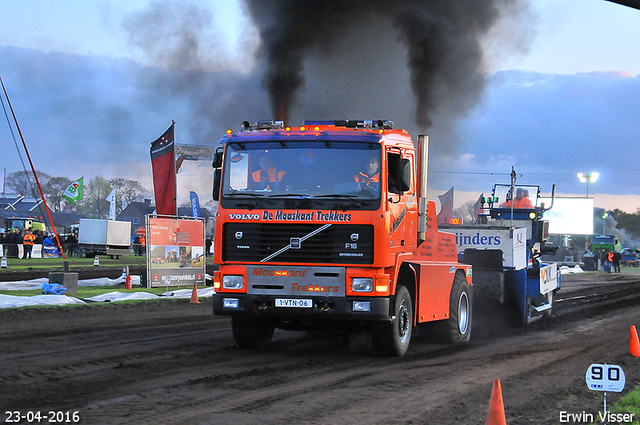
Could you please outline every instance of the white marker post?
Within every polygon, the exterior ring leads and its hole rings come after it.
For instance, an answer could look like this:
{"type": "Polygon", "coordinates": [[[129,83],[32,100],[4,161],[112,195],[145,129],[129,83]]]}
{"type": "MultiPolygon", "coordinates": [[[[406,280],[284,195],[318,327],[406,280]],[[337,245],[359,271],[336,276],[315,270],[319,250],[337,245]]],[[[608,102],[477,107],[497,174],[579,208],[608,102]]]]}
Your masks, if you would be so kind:
{"type": "Polygon", "coordinates": [[[590,365],[586,373],[586,383],[589,389],[595,391],[604,391],[604,409],[603,424],[606,425],[607,412],[606,399],[606,391],[618,392],[622,392],[624,388],[626,381],[625,375],[621,367],[616,365],[609,365],[605,364],[594,364],[590,365]]]}

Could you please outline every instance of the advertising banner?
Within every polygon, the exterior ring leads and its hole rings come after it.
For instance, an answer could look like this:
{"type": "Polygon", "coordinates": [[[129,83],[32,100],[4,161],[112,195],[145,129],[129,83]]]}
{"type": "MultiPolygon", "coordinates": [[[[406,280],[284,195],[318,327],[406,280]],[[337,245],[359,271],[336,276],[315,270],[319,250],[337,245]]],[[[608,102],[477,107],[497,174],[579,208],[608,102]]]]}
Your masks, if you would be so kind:
{"type": "Polygon", "coordinates": [[[179,286],[205,285],[204,226],[204,218],[147,216],[147,268],[148,272],[147,281],[147,287],[179,286]]]}

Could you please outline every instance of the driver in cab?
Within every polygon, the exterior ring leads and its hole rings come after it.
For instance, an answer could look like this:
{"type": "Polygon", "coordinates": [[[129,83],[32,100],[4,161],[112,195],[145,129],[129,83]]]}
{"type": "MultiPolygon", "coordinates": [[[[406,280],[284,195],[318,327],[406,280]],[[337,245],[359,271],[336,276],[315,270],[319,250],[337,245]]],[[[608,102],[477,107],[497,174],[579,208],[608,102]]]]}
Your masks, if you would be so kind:
{"type": "MultiPolygon", "coordinates": [[[[516,197],[513,201],[513,209],[534,209],[532,204],[528,197],[528,190],[519,187],[516,191],[516,197]]],[[[511,208],[512,204],[512,200],[510,200],[500,205],[500,206],[504,208],[511,208]]]]}

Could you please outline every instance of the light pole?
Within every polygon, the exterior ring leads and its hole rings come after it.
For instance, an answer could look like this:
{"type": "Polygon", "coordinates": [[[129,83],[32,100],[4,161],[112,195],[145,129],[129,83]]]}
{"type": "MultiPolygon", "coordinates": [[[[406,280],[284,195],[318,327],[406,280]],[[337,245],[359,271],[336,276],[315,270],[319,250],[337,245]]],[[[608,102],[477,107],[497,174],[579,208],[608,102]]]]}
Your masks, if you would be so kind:
{"type": "Polygon", "coordinates": [[[605,223],[606,218],[610,215],[606,212],[602,215],[603,223],[603,230],[602,234],[605,235],[605,227],[606,221],[605,223]]]}
{"type": "Polygon", "coordinates": [[[578,178],[581,183],[585,183],[587,184],[586,189],[586,197],[588,197],[589,189],[589,182],[594,182],[598,179],[599,175],[599,173],[595,172],[593,172],[585,176],[583,173],[577,173],[578,178]]]}

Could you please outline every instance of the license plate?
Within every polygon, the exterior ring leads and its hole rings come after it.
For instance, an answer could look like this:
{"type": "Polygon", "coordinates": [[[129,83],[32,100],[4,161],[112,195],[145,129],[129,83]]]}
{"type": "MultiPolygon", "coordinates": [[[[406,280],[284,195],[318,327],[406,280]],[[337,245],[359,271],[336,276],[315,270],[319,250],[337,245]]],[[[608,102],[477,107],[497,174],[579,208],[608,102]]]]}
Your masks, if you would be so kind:
{"type": "Polygon", "coordinates": [[[283,307],[304,308],[313,308],[313,299],[275,299],[275,307],[283,307]]]}

